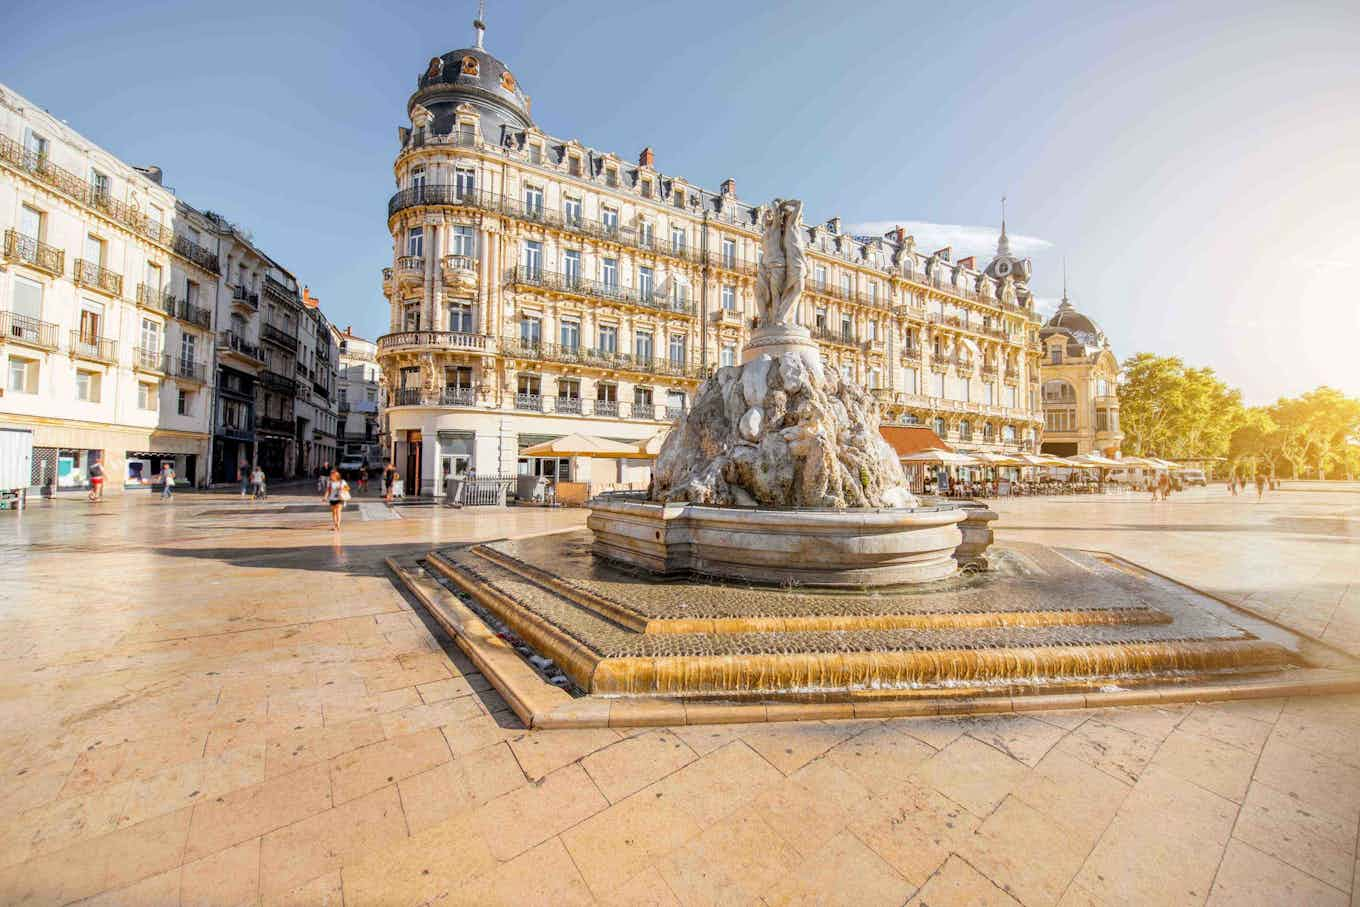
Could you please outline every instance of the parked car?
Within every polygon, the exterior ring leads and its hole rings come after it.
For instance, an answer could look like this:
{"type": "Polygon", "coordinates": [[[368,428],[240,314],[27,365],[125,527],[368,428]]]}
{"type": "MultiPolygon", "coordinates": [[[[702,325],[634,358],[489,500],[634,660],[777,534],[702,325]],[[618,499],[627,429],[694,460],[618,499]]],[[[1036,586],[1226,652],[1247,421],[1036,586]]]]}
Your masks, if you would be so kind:
{"type": "Polygon", "coordinates": [[[1197,469],[1187,469],[1182,471],[1178,474],[1184,486],[1190,486],[1197,485],[1203,487],[1207,487],[1207,479],[1203,470],[1197,469]]]}

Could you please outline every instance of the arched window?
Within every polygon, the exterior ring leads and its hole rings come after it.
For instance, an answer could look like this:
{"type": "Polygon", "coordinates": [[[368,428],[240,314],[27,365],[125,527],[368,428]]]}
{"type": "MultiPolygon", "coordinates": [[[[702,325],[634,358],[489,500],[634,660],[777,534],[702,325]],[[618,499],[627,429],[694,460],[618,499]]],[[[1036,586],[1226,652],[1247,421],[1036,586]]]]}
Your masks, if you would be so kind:
{"type": "Polygon", "coordinates": [[[964,420],[960,422],[960,436],[962,440],[968,441],[972,440],[972,426],[970,420],[964,420]]]}
{"type": "Polygon", "coordinates": [[[1066,381],[1055,379],[1044,382],[1043,387],[1043,399],[1045,403],[1076,403],[1076,393],[1074,387],[1066,381]]]}
{"type": "Polygon", "coordinates": [[[1014,443],[1016,439],[1016,430],[1014,425],[1006,424],[1008,425],[1003,426],[1002,433],[1003,441],[1007,443],[1014,443]]]}
{"type": "Polygon", "coordinates": [[[936,417],[933,424],[935,433],[942,438],[947,435],[947,429],[946,420],[942,417],[936,417]]]}

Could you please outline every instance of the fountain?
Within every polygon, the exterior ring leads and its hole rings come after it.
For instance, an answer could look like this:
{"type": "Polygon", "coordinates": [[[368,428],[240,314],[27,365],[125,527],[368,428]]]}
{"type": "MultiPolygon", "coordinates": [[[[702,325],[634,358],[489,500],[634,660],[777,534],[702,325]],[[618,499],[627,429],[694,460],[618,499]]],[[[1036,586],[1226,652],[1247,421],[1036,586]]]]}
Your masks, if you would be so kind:
{"type": "Polygon", "coordinates": [[[721,368],[698,388],[693,404],[667,437],[656,461],[648,500],[606,495],[592,501],[589,523],[597,556],[662,575],[700,574],[754,582],[858,588],[939,580],[954,574],[964,512],[956,506],[921,507],[910,491],[899,460],[880,433],[877,402],[862,389],[825,369],[809,330],[796,324],[807,271],[800,202],[777,199],[763,211],[762,257],[755,286],[759,322],[742,354],[742,365],[721,368]]]}
{"type": "Polygon", "coordinates": [[[721,368],[699,387],[692,406],[663,443],[647,495],[606,495],[591,499],[587,529],[436,550],[418,568],[393,562],[393,568],[465,649],[529,725],[548,727],[1006,711],[1360,689],[1356,660],[1186,586],[1109,555],[1033,544],[990,545],[993,512],[973,505],[923,506],[910,492],[896,456],[880,436],[876,401],[823,365],[808,331],[795,323],[806,274],[799,202],[777,199],[765,209],[757,297],[761,316],[738,366],[721,368]]]}

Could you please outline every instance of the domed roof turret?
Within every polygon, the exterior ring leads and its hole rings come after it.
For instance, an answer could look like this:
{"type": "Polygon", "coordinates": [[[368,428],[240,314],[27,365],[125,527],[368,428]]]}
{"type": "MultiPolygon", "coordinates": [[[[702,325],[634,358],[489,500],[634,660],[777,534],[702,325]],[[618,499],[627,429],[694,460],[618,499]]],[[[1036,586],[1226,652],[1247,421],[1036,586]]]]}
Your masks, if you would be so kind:
{"type": "Polygon", "coordinates": [[[444,134],[452,131],[455,107],[462,103],[470,104],[481,113],[483,138],[494,143],[500,140],[503,125],[518,131],[532,126],[529,97],[522,91],[515,77],[504,63],[486,51],[482,45],[484,27],[480,19],[473,23],[476,30],[476,46],[453,50],[431,59],[418,80],[418,88],[408,101],[408,113],[418,104],[430,111],[434,116],[431,133],[444,134]]]}
{"type": "Polygon", "coordinates": [[[1099,348],[1108,347],[1108,341],[1105,334],[1093,320],[1080,312],[1069,302],[1065,293],[1063,299],[1055,313],[1041,329],[1039,333],[1041,341],[1057,334],[1062,334],[1088,348],[1099,348]]]}

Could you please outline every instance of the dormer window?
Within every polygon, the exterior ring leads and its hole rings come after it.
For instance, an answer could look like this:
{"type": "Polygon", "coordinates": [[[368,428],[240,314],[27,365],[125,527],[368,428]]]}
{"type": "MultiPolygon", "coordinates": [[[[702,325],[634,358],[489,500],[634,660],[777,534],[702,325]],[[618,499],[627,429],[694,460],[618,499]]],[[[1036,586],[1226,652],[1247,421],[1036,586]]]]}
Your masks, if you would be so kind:
{"type": "Polygon", "coordinates": [[[1063,360],[1063,350],[1061,346],[1057,345],[1050,347],[1050,364],[1061,364],[1063,360]]]}
{"type": "Polygon", "coordinates": [[[617,187],[619,182],[618,177],[618,170],[614,167],[609,167],[606,171],[606,184],[610,187],[617,187]]]}
{"type": "Polygon", "coordinates": [[[535,142],[529,144],[529,163],[539,165],[543,163],[543,148],[541,144],[535,142]]]}
{"type": "Polygon", "coordinates": [[[645,198],[653,198],[653,186],[651,178],[642,178],[640,186],[641,195],[645,198]]]}
{"type": "Polygon", "coordinates": [[[685,204],[685,194],[683,189],[677,188],[673,192],[673,204],[675,208],[683,208],[685,204]]]}
{"type": "Polygon", "coordinates": [[[569,156],[568,161],[568,171],[571,176],[582,176],[582,162],[580,156],[574,154],[569,156]]]}

